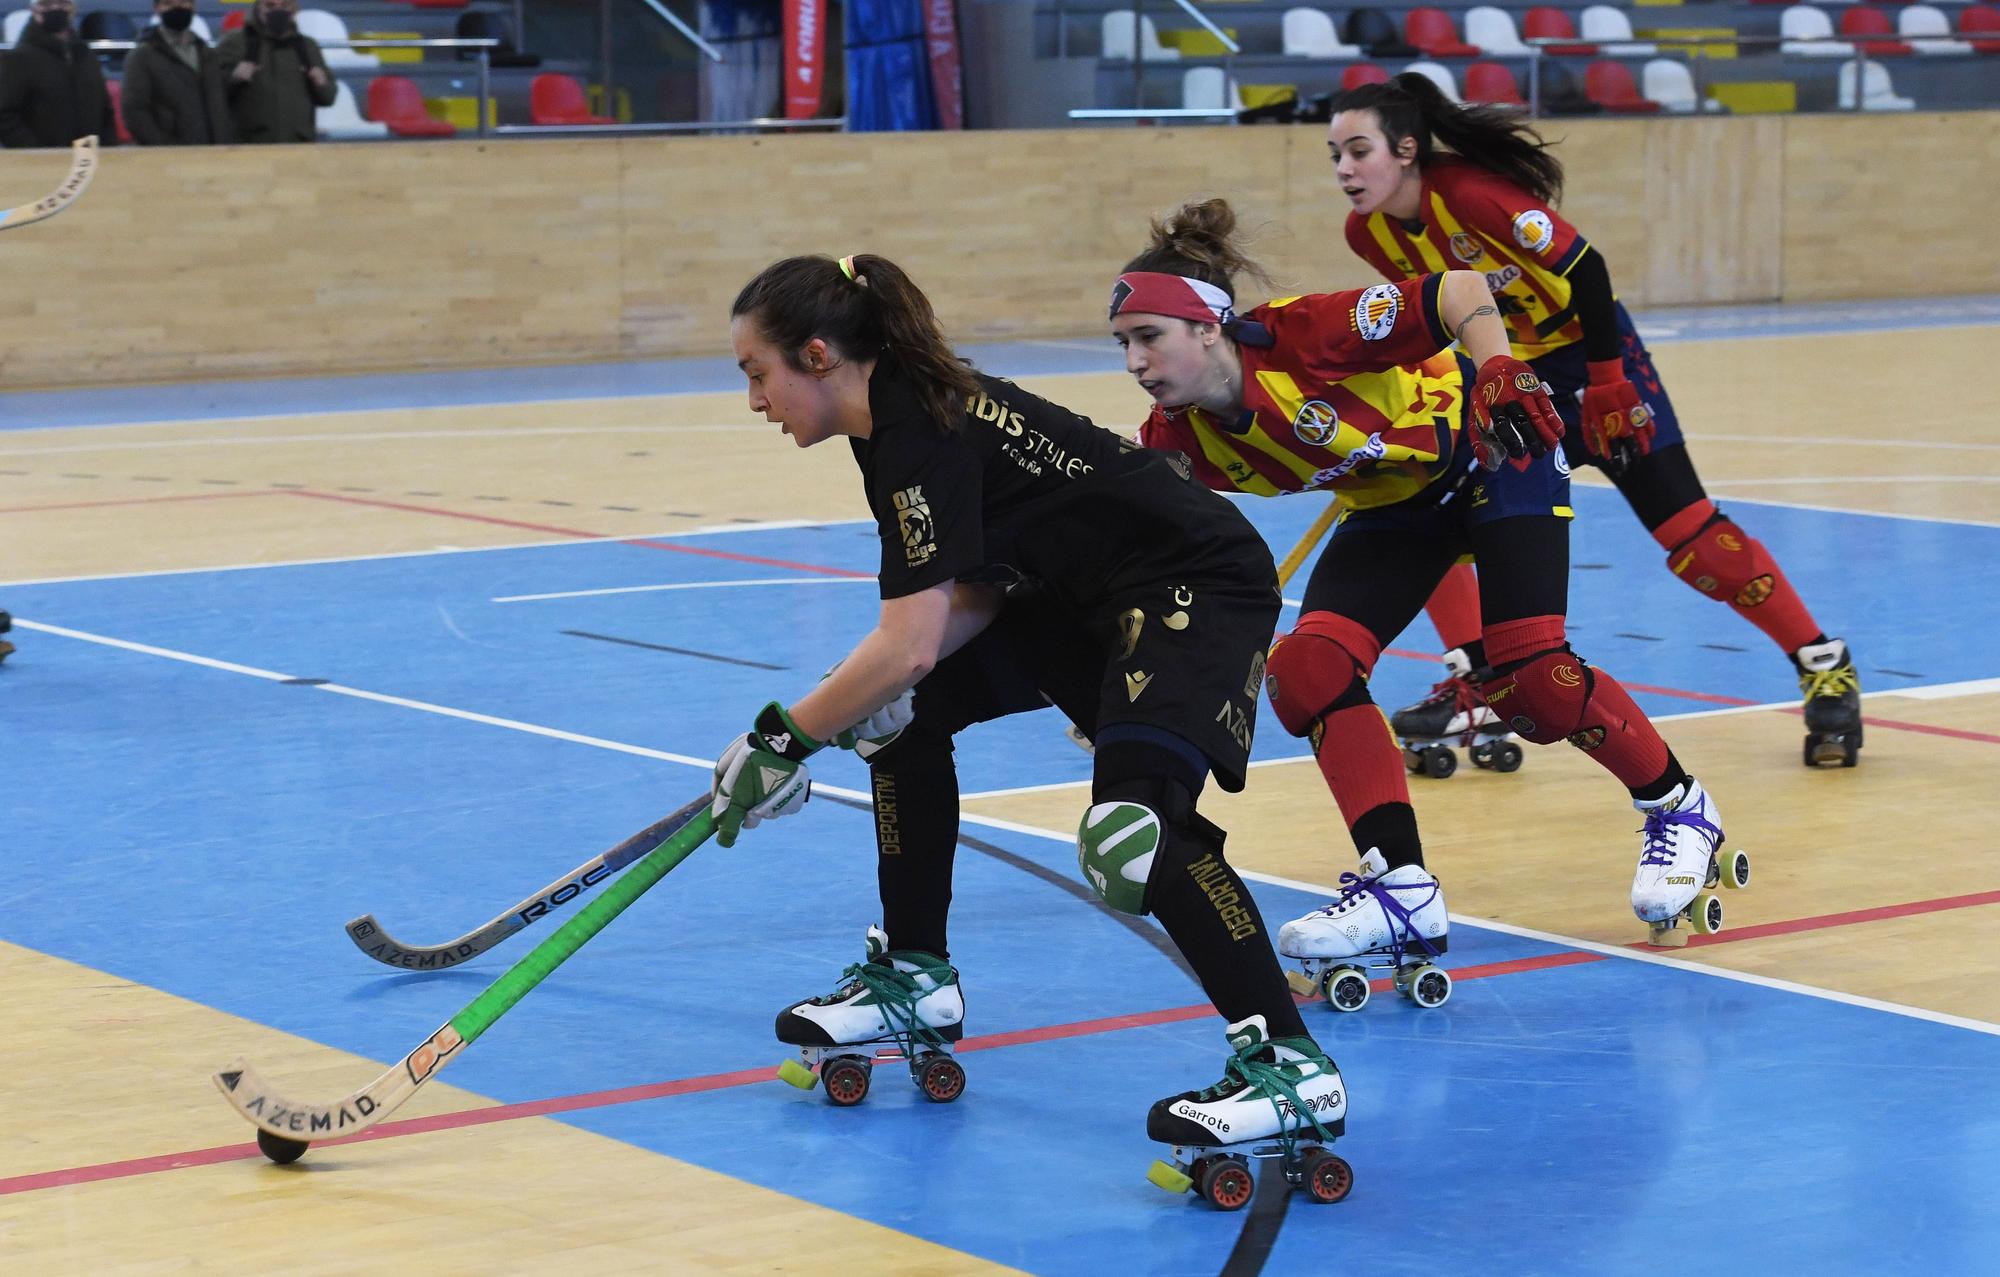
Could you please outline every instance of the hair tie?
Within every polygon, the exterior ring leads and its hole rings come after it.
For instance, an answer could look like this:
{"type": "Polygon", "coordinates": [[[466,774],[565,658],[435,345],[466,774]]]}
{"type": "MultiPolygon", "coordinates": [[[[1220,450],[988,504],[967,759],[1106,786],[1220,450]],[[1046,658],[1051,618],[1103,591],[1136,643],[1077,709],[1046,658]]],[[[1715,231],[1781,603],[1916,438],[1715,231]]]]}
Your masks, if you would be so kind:
{"type": "Polygon", "coordinates": [[[844,275],[852,282],[858,282],[854,266],[854,256],[850,255],[841,258],[838,263],[844,275]]]}

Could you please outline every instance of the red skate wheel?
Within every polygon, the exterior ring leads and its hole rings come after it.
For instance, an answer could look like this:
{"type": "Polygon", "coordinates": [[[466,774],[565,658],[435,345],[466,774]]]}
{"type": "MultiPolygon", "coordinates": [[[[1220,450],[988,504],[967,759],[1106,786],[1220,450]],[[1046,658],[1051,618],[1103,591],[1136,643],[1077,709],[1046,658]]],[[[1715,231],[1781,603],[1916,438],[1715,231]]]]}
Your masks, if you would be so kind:
{"type": "Polygon", "coordinates": [[[859,1104],[868,1094],[871,1081],[871,1068],[867,1063],[851,1058],[841,1058],[822,1065],[821,1081],[827,1100],[834,1105],[844,1107],[859,1104]]]}
{"type": "Polygon", "coordinates": [[[1314,1202],[1329,1204],[1343,1200],[1351,1191],[1353,1180],[1351,1167],[1344,1159],[1319,1147],[1305,1155],[1300,1169],[1300,1181],[1314,1202]]]}
{"type": "Polygon", "coordinates": [[[1200,1184],[1200,1191],[1204,1197],[1219,1209],[1232,1211],[1242,1209],[1250,1200],[1254,1192],[1255,1183],[1248,1166],[1242,1159],[1232,1156],[1219,1156],[1210,1165],[1200,1184]]]}
{"type": "Polygon", "coordinates": [[[935,1053],[923,1063],[919,1071],[919,1085],[925,1096],[933,1102],[948,1103],[958,1099],[966,1087],[966,1077],[962,1068],[950,1057],[935,1053]]]}

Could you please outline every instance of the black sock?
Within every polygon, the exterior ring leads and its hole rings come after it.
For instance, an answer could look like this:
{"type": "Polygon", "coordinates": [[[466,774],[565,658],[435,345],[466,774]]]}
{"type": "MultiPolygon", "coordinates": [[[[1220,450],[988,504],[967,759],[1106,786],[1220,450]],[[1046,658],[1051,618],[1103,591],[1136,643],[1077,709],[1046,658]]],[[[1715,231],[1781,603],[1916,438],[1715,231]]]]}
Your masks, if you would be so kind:
{"type": "Polygon", "coordinates": [[[878,857],[878,883],[883,909],[882,923],[892,949],[921,951],[948,960],[947,923],[952,893],[952,873],[958,833],[959,797],[954,756],[947,742],[943,749],[897,750],[893,763],[879,763],[871,770],[878,857]]]}
{"type": "MultiPolygon", "coordinates": [[[[1163,868],[1151,891],[1150,909],[1186,959],[1218,1011],[1231,1024],[1261,1013],[1272,1037],[1307,1036],[1305,1026],[1280,967],[1271,937],[1251,894],[1236,871],[1222,858],[1222,832],[1195,816],[1201,843],[1163,868]]],[[[1189,836],[1183,828],[1173,834],[1189,836]]]]}
{"type": "Polygon", "coordinates": [[[1483,637],[1474,639],[1463,645],[1460,649],[1464,654],[1472,670],[1476,673],[1485,667],[1487,663],[1483,637]]]}
{"type": "Polygon", "coordinates": [[[1423,866],[1424,861],[1416,818],[1412,807],[1409,803],[1392,802],[1378,805],[1362,815],[1350,829],[1358,851],[1364,854],[1371,848],[1379,849],[1389,870],[1405,865],[1423,866]]]}

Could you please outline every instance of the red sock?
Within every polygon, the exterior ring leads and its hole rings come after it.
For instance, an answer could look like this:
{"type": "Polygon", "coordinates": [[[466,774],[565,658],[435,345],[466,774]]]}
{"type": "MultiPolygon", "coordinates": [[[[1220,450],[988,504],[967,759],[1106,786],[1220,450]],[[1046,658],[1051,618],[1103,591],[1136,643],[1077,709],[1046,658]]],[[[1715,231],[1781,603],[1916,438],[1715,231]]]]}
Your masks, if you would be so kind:
{"type": "Polygon", "coordinates": [[[1725,516],[1718,516],[1712,502],[1703,498],[1676,513],[1651,533],[1667,551],[1670,570],[1704,595],[1728,603],[1738,614],[1761,630],[1788,654],[1820,638],[1823,633],[1767,548],[1725,516]]]}
{"type": "Polygon", "coordinates": [[[1410,803],[1402,751],[1381,709],[1371,702],[1334,711],[1326,717],[1314,756],[1350,830],[1361,817],[1385,803],[1410,803]]]}
{"type": "Polygon", "coordinates": [[[1425,608],[1446,649],[1465,648],[1481,637],[1481,615],[1477,581],[1472,565],[1461,563],[1452,567],[1439,582],[1425,608]]]}

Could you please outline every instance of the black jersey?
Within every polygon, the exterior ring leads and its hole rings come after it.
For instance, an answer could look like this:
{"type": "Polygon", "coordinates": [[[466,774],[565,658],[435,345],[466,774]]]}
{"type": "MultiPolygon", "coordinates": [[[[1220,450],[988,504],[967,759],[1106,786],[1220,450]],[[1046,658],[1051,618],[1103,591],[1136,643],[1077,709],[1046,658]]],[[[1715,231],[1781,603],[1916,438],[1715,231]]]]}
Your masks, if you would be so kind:
{"type": "Polygon", "coordinates": [[[1036,585],[1081,612],[1149,582],[1227,582],[1255,588],[1270,581],[1245,570],[1245,552],[1270,563],[1260,537],[1229,501],[1191,481],[1185,456],[1143,448],[1005,380],[976,373],[979,386],[950,432],[928,416],[905,373],[886,356],[875,368],[870,384],[871,438],[851,441],[882,540],[880,592],[884,599],[908,596],[949,580],[1036,585]]]}

